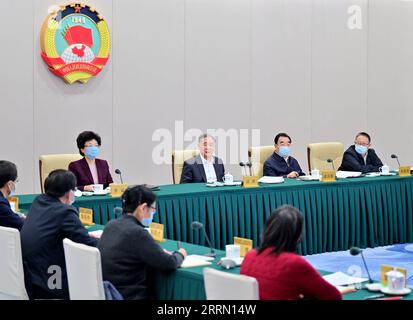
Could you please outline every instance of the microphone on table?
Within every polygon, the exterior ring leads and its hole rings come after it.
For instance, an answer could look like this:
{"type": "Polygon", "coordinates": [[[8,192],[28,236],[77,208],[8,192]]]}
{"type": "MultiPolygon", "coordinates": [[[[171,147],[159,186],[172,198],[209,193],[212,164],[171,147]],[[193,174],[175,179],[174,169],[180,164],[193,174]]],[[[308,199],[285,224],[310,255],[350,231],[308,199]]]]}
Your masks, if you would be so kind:
{"type": "Polygon", "coordinates": [[[333,170],[336,171],[335,168],[334,164],[333,159],[330,158],[326,160],[328,163],[331,163],[333,170]]]}
{"type": "Polygon", "coordinates": [[[396,154],[392,154],[391,157],[392,158],[397,160],[399,166],[400,168],[400,163],[397,155],[396,154]]]}
{"type": "Polygon", "coordinates": [[[250,161],[245,164],[249,167],[250,176],[253,176],[253,171],[252,164],[250,161]]]}
{"type": "Polygon", "coordinates": [[[245,166],[246,168],[246,164],[245,163],[241,161],[239,164],[242,168],[243,176],[247,176],[247,172],[245,166]]]}
{"type": "Polygon", "coordinates": [[[115,217],[115,219],[117,219],[121,217],[123,213],[123,209],[120,207],[115,207],[113,210],[115,217]]]}
{"type": "Polygon", "coordinates": [[[120,177],[121,183],[123,184],[122,174],[120,170],[119,169],[115,169],[115,173],[119,175],[120,177]]]}
{"type": "Polygon", "coordinates": [[[204,233],[204,235],[209,246],[211,250],[211,252],[204,255],[210,257],[215,257],[216,255],[216,254],[213,248],[209,238],[207,234],[204,226],[201,222],[197,221],[193,221],[191,225],[192,229],[195,230],[199,229],[203,229],[204,233]]]}
{"type": "Polygon", "coordinates": [[[354,256],[358,255],[360,254],[362,258],[363,264],[364,262],[365,269],[366,269],[369,281],[369,283],[373,283],[373,281],[371,277],[366,263],[364,258],[363,251],[363,250],[357,247],[352,247],[350,250],[350,254],[354,256]]]}

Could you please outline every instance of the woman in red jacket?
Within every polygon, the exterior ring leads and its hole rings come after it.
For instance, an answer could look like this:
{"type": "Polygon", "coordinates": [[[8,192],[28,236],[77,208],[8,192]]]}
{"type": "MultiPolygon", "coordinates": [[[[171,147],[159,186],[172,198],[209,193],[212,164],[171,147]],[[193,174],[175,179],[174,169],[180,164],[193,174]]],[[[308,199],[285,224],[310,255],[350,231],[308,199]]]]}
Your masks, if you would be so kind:
{"type": "Polygon", "coordinates": [[[342,297],[340,292],[333,286],[324,280],[316,270],[303,258],[295,253],[296,249],[301,237],[303,226],[303,220],[302,215],[299,210],[291,206],[283,206],[272,212],[265,224],[262,244],[256,249],[251,250],[245,257],[241,267],[241,273],[258,279],[260,299],[267,300],[288,300],[306,298],[328,300],[340,300],[342,297]]]}

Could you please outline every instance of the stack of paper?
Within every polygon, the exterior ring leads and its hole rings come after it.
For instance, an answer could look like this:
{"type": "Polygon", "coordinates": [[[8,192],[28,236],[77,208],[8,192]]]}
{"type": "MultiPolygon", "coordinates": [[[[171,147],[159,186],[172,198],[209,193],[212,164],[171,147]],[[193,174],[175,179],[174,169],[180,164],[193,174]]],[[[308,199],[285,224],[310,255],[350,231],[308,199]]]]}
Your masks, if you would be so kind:
{"type": "Polygon", "coordinates": [[[209,262],[215,259],[213,257],[209,257],[197,255],[188,255],[184,260],[181,266],[181,268],[187,268],[194,267],[211,265],[211,262],[209,262]]]}
{"type": "Polygon", "coordinates": [[[336,177],[338,178],[342,178],[357,177],[361,176],[362,172],[345,171],[337,171],[336,173],[336,177]]]}
{"type": "Polygon", "coordinates": [[[326,280],[326,281],[335,286],[345,286],[363,282],[367,281],[369,279],[365,278],[353,277],[346,274],[342,272],[336,272],[322,277],[326,280]]]}
{"type": "Polygon", "coordinates": [[[258,181],[258,182],[262,183],[271,184],[282,183],[284,182],[284,178],[282,177],[262,176],[258,181]]]}

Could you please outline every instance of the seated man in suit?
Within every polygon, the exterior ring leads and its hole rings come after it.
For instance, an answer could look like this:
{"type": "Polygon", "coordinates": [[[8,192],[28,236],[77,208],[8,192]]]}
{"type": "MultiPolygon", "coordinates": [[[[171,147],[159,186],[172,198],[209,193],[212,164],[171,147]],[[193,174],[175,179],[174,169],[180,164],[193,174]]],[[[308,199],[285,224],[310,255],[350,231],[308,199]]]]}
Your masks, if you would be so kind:
{"type": "Polygon", "coordinates": [[[289,135],[285,133],[280,133],[275,136],[274,141],[275,150],[273,154],[266,160],[263,166],[263,176],[281,176],[289,178],[297,178],[298,176],[305,175],[302,170],[297,160],[290,155],[291,151],[290,147],[291,143],[291,139],[289,135]]]}
{"type": "Polygon", "coordinates": [[[355,171],[364,173],[373,172],[378,172],[380,168],[384,165],[375,152],[375,150],[370,148],[371,146],[371,140],[370,135],[365,132],[361,132],[356,135],[354,145],[350,146],[344,153],[342,163],[339,170],[346,171],[355,171]]]}
{"type": "Polygon", "coordinates": [[[0,163],[0,226],[14,228],[20,230],[23,225],[23,219],[18,216],[11,208],[8,198],[11,194],[15,191],[17,182],[17,169],[15,164],[9,161],[1,160],[0,163]]]}
{"type": "Polygon", "coordinates": [[[213,137],[207,134],[204,134],[199,137],[199,143],[198,147],[200,151],[200,155],[192,158],[184,162],[180,183],[196,183],[216,181],[222,181],[224,174],[224,166],[221,159],[214,156],[215,145],[215,141],[213,137]]]}
{"type": "Polygon", "coordinates": [[[79,219],[76,209],[72,205],[74,201],[74,192],[76,185],[76,177],[71,171],[59,169],[51,172],[45,181],[45,193],[37,197],[33,202],[30,208],[24,225],[21,231],[21,239],[22,253],[25,270],[27,290],[30,297],[34,299],[69,299],[69,295],[63,244],[63,239],[68,238],[73,241],[91,246],[97,246],[97,239],[91,238],[79,219]]]}

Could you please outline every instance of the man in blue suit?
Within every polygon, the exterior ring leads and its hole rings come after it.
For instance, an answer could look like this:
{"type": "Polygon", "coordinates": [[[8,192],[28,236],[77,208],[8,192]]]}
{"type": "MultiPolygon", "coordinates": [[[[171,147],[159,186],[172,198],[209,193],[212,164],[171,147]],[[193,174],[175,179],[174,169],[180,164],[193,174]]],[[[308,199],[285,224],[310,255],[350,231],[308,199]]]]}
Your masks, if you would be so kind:
{"type": "Polygon", "coordinates": [[[25,270],[27,290],[30,297],[34,299],[68,299],[69,295],[63,244],[63,239],[68,238],[75,242],[91,246],[97,246],[97,240],[90,237],[80,221],[76,209],[71,205],[74,201],[74,192],[76,185],[76,177],[71,171],[58,169],[51,172],[44,182],[45,193],[37,197],[32,204],[21,232],[21,240],[23,259],[25,270]]]}
{"type": "Polygon", "coordinates": [[[291,156],[291,149],[290,147],[291,143],[291,139],[289,135],[285,133],[280,133],[275,136],[274,141],[275,150],[273,154],[266,160],[263,166],[263,176],[281,176],[289,178],[296,178],[299,176],[305,175],[300,166],[297,160],[291,156]]]}
{"type": "Polygon", "coordinates": [[[197,183],[217,181],[222,181],[225,174],[225,171],[223,163],[221,159],[214,156],[215,146],[215,141],[213,137],[207,134],[204,134],[199,137],[199,142],[198,147],[200,151],[200,155],[192,158],[184,162],[180,183],[197,183]]]}
{"type": "Polygon", "coordinates": [[[17,168],[15,164],[9,161],[1,160],[0,163],[0,226],[14,228],[20,230],[23,225],[23,219],[18,216],[11,208],[8,198],[15,190],[17,182],[17,168]]]}

